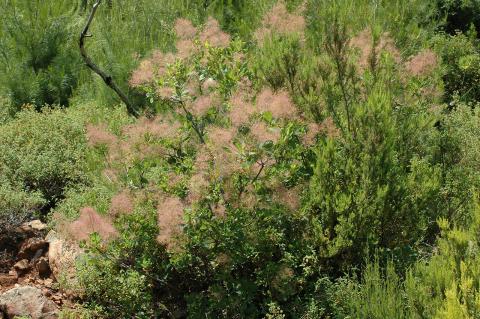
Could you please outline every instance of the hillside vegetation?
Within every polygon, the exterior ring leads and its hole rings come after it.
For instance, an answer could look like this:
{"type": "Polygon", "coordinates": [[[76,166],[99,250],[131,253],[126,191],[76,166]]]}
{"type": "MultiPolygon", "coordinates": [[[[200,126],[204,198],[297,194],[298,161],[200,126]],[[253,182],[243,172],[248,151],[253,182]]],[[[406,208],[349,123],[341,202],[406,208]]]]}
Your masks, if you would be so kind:
{"type": "Polygon", "coordinates": [[[480,318],[480,41],[480,5],[475,0],[284,0],[105,1],[100,5],[85,42],[93,61],[113,78],[135,107],[130,113],[111,89],[83,63],[77,43],[95,0],[22,1],[9,0],[0,2],[0,265],[5,244],[21,223],[39,218],[62,239],[82,250],[71,269],[56,278],[58,287],[71,297],[59,314],[59,318],[305,318],[435,318],[439,319],[480,318]]]}

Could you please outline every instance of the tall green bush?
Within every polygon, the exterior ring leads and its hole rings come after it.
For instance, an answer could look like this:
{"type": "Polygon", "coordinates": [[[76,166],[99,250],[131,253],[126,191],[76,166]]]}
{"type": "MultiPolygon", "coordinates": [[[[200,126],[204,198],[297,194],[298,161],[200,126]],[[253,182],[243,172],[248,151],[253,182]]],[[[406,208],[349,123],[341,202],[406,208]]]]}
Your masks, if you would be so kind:
{"type": "MultiPolygon", "coordinates": [[[[380,247],[386,249],[405,249],[424,239],[438,216],[437,204],[440,182],[439,169],[429,163],[428,159],[412,152],[408,158],[401,157],[402,144],[415,136],[405,137],[404,123],[395,123],[397,118],[388,96],[376,91],[364,104],[355,109],[352,118],[356,130],[337,139],[328,139],[317,148],[317,162],[310,190],[311,206],[309,215],[312,219],[313,235],[320,243],[319,254],[329,258],[333,258],[348,267],[362,262],[366,250],[380,247]]],[[[404,120],[410,122],[419,119],[412,116],[404,120]]]]}

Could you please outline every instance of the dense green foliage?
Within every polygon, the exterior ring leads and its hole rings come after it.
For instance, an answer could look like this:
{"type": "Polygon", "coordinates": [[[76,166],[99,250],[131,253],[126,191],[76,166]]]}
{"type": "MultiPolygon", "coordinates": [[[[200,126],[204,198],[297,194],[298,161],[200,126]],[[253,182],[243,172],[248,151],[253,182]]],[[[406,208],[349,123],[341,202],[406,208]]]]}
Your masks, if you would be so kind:
{"type": "Polygon", "coordinates": [[[0,193],[0,223],[14,227],[36,212],[46,212],[62,198],[67,187],[84,182],[84,166],[83,162],[86,145],[83,123],[70,116],[65,115],[62,111],[46,109],[39,113],[30,108],[17,114],[17,118],[0,127],[0,173],[2,185],[0,193]]]}
{"type": "Polygon", "coordinates": [[[86,45],[94,60],[113,77],[143,115],[134,119],[106,86],[81,63],[76,41],[93,1],[10,1],[0,3],[0,229],[7,231],[37,213],[60,233],[79,242],[84,251],[77,263],[76,279],[61,286],[75,292],[80,309],[62,311],[65,318],[480,318],[479,238],[480,142],[480,50],[477,34],[477,1],[370,1],[366,0],[254,1],[104,1],[95,19],[86,45]],[[99,223],[87,241],[71,224],[85,222],[85,212],[99,223]],[[101,228],[116,229],[108,238],[101,228]]]}
{"type": "Polygon", "coordinates": [[[46,110],[40,113],[30,110],[25,110],[18,114],[16,119],[2,126],[0,130],[1,142],[1,169],[2,177],[12,185],[17,185],[28,191],[39,191],[47,201],[53,204],[61,197],[65,188],[71,183],[82,182],[83,157],[86,145],[83,123],[63,114],[60,110],[46,110]]]}

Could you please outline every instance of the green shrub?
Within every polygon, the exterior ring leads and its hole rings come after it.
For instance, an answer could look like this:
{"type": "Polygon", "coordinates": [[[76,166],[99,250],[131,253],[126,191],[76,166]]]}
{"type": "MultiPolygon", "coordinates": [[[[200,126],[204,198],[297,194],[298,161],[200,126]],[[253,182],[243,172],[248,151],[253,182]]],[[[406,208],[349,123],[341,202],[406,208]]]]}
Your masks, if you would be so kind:
{"type": "Polygon", "coordinates": [[[445,212],[439,209],[441,181],[441,169],[433,160],[438,135],[433,126],[435,118],[425,107],[426,100],[408,85],[409,81],[399,82],[398,63],[388,50],[370,53],[371,64],[367,70],[359,70],[349,48],[348,31],[340,18],[332,17],[332,27],[324,39],[325,56],[319,68],[322,81],[321,93],[324,114],[331,118],[337,133],[321,141],[316,149],[316,164],[309,191],[310,205],[307,211],[313,238],[319,245],[318,254],[333,264],[335,269],[345,271],[354,265],[360,266],[369,249],[380,249],[384,251],[393,251],[401,263],[411,262],[411,256],[403,255],[424,240],[433,241],[435,230],[434,223],[437,217],[445,212]]]}
{"type": "MultiPolygon", "coordinates": [[[[400,160],[403,141],[412,140],[401,136],[406,132],[400,123],[394,123],[396,116],[392,109],[387,96],[377,93],[352,115],[353,122],[359,121],[365,123],[358,126],[356,130],[342,139],[328,139],[317,148],[317,162],[310,190],[312,224],[315,239],[323,243],[319,253],[326,257],[341,260],[348,267],[361,262],[367,248],[379,247],[391,249],[396,248],[404,248],[424,238],[439,213],[436,208],[440,184],[439,170],[418,155],[410,152],[410,158],[400,160]]],[[[412,117],[404,120],[409,122],[417,120],[412,117]]]]}
{"type": "Polygon", "coordinates": [[[65,188],[71,184],[80,183],[84,180],[83,165],[82,161],[85,155],[86,145],[83,123],[75,118],[69,117],[64,111],[57,109],[44,109],[41,114],[29,109],[19,112],[15,119],[0,127],[0,171],[3,178],[26,192],[40,193],[47,203],[47,207],[55,204],[63,195],[65,188]]]}

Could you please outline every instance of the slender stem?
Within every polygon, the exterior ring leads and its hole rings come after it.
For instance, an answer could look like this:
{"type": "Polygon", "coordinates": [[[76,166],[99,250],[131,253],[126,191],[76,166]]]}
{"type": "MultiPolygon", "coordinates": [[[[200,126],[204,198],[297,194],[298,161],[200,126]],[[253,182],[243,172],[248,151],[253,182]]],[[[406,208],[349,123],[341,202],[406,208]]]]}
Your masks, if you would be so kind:
{"type": "Polygon", "coordinates": [[[193,115],[189,112],[185,106],[185,103],[182,101],[180,101],[180,104],[185,114],[187,119],[191,124],[192,127],[198,136],[202,144],[205,144],[205,141],[203,135],[200,130],[197,124],[194,119],[193,115]]]}
{"type": "Polygon", "coordinates": [[[251,182],[252,184],[256,182],[261,174],[266,165],[266,162],[261,161],[260,164],[261,166],[258,172],[254,178],[251,182]]]}

